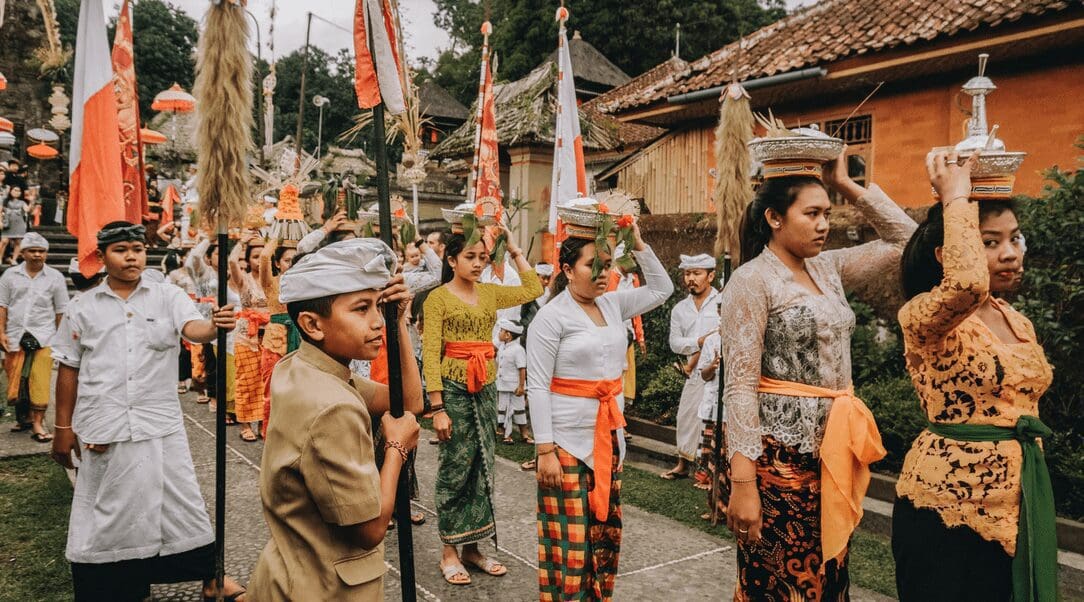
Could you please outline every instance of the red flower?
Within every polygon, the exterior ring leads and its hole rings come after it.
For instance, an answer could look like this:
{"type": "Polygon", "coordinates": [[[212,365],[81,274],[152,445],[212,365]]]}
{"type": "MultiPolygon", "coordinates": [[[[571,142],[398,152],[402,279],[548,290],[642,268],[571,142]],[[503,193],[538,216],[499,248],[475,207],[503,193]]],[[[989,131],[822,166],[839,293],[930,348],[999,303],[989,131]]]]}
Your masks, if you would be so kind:
{"type": "Polygon", "coordinates": [[[394,217],[399,218],[405,218],[406,216],[405,209],[400,207],[393,213],[394,217]]]}
{"type": "Polygon", "coordinates": [[[619,228],[627,228],[632,226],[634,222],[634,217],[630,214],[624,214],[618,219],[616,223],[619,228]]]}
{"type": "Polygon", "coordinates": [[[607,214],[609,213],[609,209],[607,204],[603,202],[600,202],[598,206],[598,212],[600,213],[607,214]]]}

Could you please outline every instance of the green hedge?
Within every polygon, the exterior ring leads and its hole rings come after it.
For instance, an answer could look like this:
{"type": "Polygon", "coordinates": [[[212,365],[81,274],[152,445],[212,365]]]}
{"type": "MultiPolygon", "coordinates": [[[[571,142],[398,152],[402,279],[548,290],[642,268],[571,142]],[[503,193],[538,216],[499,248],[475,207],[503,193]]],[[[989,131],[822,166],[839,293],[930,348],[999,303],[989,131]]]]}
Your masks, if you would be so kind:
{"type": "MultiPolygon", "coordinates": [[[[1081,403],[1084,380],[1084,236],[1084,170],[1069,172],[1053,168],[1046,173],[1050,183],[1039,198],[1020,198],[1018,214],[1028,247],[1023,293],[1012,304],[1031,319],[1048,358],[1054,368],[1054,383],[1040,403],[1040,416],[1056,433],[1043,443],[1060,515],[1084,521],[1084,408],[1081,403]]],[[[851,298],[856,317],[856,329],[852,339],[853,378],[857,392],[876,416],[888,456],[873,468],[883,472],[898,472],[914,437],[924,428],[925,419],[905,367],[898,323],[878,319],[870,306],[851,298]]],[[[639,398],[628,408],[628,414],[672,426],[684,380],[669,365],[679,358],[670,352],[668,342],[670,309],[684,296],[678,271],[671,271],[677,292],[666,304],[643,317],[649,352],[646,358],[637,356],[639,398]]]]}

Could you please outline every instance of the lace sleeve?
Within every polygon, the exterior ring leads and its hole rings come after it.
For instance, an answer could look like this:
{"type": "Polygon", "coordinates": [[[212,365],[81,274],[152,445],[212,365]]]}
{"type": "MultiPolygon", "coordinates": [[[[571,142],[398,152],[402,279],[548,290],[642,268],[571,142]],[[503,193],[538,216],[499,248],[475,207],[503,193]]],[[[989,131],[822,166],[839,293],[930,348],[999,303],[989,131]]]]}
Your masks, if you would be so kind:
{"type": "Polygon", "coordinates": [[[916,223],[874,183],[855,203],[865,219],[870,222],[880,239],[850,248],[827,251],[823,254],[830,259],[840,276],[844,288],[849,291],[861,283],[878,278],[897,269],[899,259],[906,244],[917,227],[916,223]]]}
{"type": "Polygon", "coordinates": [[[764,339],[770,300],[762,275],[757,273],[751,266],[736,271],[723,293],[720,335],[722,342],[724,377],[724,397],[726,408],[726,436],[728,459],[738,453],[754,461],[762,454],[760,411],[757,389],[760,377],[764,339]]]}
{"type": "Polygon", "coordinates": [[[942,252],[944,275],[941,283],[931,291],[917,295],[905,304],[899,312],[899,319],[905,336],[921,346],[940,340],[972,314],[989,292],[989,275],[979,228],[978,202],[953,202],[944,207],[944,243],[942,252]]]}

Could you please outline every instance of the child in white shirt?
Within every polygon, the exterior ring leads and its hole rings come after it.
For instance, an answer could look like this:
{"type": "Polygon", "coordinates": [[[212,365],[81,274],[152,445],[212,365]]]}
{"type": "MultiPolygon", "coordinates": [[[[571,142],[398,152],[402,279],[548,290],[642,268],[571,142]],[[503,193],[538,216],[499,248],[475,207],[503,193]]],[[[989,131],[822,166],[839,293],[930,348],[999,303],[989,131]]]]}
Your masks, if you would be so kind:
{"type": "Polygon", "coordinates": [[[530,436],[527,425],[525,393],[526,375],[526,352],[519,339],[523,331],[521,326],[509,320],[502,319],[497,321],[496,326],[499,330],[498,338],[501,343],[497,353],[498,372],[496,384],[498,395],[498,435],[503,437],[504,444],[512,444],[513,440],[511,436],[513,424],[517,426],[522,437],[528,444],[533,444],[533,440],[530,436]]]}

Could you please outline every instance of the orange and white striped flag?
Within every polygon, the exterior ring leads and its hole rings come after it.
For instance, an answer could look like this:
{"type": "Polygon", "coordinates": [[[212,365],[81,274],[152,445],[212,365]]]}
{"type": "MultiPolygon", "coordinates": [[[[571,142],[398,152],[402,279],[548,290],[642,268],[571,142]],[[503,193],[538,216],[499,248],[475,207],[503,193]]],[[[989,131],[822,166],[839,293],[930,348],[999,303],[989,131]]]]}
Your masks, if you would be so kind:
{"type": "Polygon", "coordinates": [[[134,51],[132,25],[130,15],[130,0],[125,0],[118,18],[112,53],[115,90],[118,103],[118,120],[122,154],[123,185],[126,220],[133,223],[140,223],[149,210],[141,140],[141,123],[134,63],[134,51]]]}
{"type": "Polygon", "coordinates": [[[570,13],[563,5],[557,12],[557,19],[560,24],[558,38],[558,81],[556,126],[549,214],[549,232],[557,233],[557,206],[576,199],[578,194],[587,195],[587,187],[583,148],[574,82],[574,78],[565,25],[570,13]]]}
{"type": "Polygon", "coordinates": [[[359,107],[365,109],[372,108],[383,102],[389,113],[396,115],[405,111],[405,98],[403,84],[401,61],[396,29],[396,20],[390,0],[356,0],[354,27],[355,67],[355,86],[359,107]]]}
{"type": "Polygon", "coordinates": [[[81,273],[88,278],[99,272],[103,264],[96,256],[98,230],[107,223],[125,219],[125,214],[117,104],[102,2],[98,0],[82,0],[76,42],[72,105],[73,111],[69,165],[69,200],[67,210],[67,228],[78,240],[78,257],[81,273]]]}

